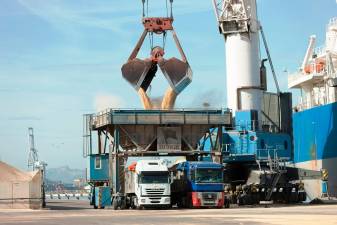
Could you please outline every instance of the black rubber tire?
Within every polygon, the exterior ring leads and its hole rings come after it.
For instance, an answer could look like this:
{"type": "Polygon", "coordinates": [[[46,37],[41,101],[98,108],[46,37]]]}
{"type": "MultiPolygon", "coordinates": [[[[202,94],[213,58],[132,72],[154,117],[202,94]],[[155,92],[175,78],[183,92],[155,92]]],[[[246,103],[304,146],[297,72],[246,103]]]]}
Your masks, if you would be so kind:
{"type": "Polygon", "coordinates": [[[183,201],[182,203],[182,199],[178,199],[180,200],[177,202],[177,207],[179,208],[183,208],[184,206],[183,201]]]}
{"type": "Polygon", "coordinates": [[[114,198],[112,204],[112,206],[113,210],[117,210],[118,208],[118,202],[117,198],[114,198]]]}
{"type": "Polygon", "coordinates": [[[131,203],[132,209],[137,209],[136,200],[138,199],[135,197],[133,198],[132,199],[132,205],[131,203]]]}
{"type": "Polygon", "coordinates": [[[126,208],[126,200],[124,199],[125,200],[121,200],[120,210],[121,208],[121,210],[125,210],[126,208]]]}
{"type": "Polygon", "coordinates": [[[225,199],[224,204],[224,208],[230,208],[230,203],[228,199],[225,199]]]}
{"type": "Polygon", "coordinates": [[[298,199],[299,203],[301,203],[305,201],[306,201],[307,196],[306,193],[307,192],[299,192],[298,195],[299,195],[298,199]]]}

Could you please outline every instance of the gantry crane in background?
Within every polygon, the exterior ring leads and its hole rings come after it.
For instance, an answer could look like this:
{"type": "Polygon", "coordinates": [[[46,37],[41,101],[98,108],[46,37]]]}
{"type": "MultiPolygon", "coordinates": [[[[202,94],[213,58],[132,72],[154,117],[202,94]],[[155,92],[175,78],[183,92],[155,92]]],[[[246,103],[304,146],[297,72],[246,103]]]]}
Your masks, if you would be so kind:
{"type": "Polygon", "coordinates": [[[35,169],[36,162],[38,162],[38,153],[36,148],[35,147],[34,135],[34,131],[32,127],[30,127],[29,129],[28,127],[29,143],[29,151],[28,166],[28,170],[31,169],[34,171],[35,169]]]}
{"type": "Polygon", "coordinates": [[[29,141],[29,151],[28,166],[28,170],[31,169],[32,169],[32,171],[40,170],[42,175],[42,180],[41,185],[42,191],[43,207],[45,207],[45,179],[46,181],[45,176],[47,163],[39,160],[38,153],[37,149],[35,148],[34,131],[32,127],[29,127],[28,129],[29,141]]]}

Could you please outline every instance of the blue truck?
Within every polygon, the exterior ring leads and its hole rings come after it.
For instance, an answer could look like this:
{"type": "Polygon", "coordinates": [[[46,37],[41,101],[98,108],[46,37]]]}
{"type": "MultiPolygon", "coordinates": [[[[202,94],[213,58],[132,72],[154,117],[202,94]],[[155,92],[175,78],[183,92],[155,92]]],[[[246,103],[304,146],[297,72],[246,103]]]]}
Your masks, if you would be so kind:
{"type": "Polygon", "coordinates": [[[224,205],[224,195],[223,172],[223,166],[220,164],[212,162],[208,162],[186,161],[187,162],[182,162],[172,167],[170,170],[173,177],[173,181],[171,185],[171,197],[172,205],[176,205],[180,208],[202,208],[206,207],[211,208],[222,208],[224,205]]]}

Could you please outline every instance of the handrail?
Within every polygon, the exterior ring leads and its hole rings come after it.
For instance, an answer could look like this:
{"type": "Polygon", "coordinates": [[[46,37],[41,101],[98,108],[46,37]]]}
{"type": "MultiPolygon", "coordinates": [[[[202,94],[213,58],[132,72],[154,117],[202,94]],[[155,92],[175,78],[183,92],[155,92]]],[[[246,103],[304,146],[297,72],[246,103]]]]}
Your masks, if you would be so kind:
{"type": "Polygon", "coordinates": [[[207,110],[195,110],[197,109],[189,110],[185,109],[181,110],[128,110],[124,109],[120,110],[112,109],[108,109],[92,115],[92,125],[97,126],[102,126],[107,125],[112,123],[117,124],[119,123],[124,124],[160,124],[164,123],[189,124],[191,123],[187,121],[193,121],[197,124],[201,124],[228,125],[231,123],[231,111],[227,109],[207,110]],[[201,115],[202,117],[198,119],[201,115]]]}

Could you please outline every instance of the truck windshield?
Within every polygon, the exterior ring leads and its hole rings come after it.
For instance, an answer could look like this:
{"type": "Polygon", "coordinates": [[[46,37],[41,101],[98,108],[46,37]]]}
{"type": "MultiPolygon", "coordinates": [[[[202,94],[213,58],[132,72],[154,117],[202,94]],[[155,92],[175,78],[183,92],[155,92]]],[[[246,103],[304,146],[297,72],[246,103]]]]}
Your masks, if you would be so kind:
{"type": "Polygon", "coordinates": [[[192,174],[192,179],[197,183],[223,183],[223,174],[222,170],[218,169],[207,169],[201,168],[203,169],[197,169],[195,172],[195,174],[192,174]]]}
{"type": "Polygon", "coordinates": [[[169,181],[168,172],[142,172],[139,177],[139,183],[146,184],[157,184],[168,183],[169,181]]]}

